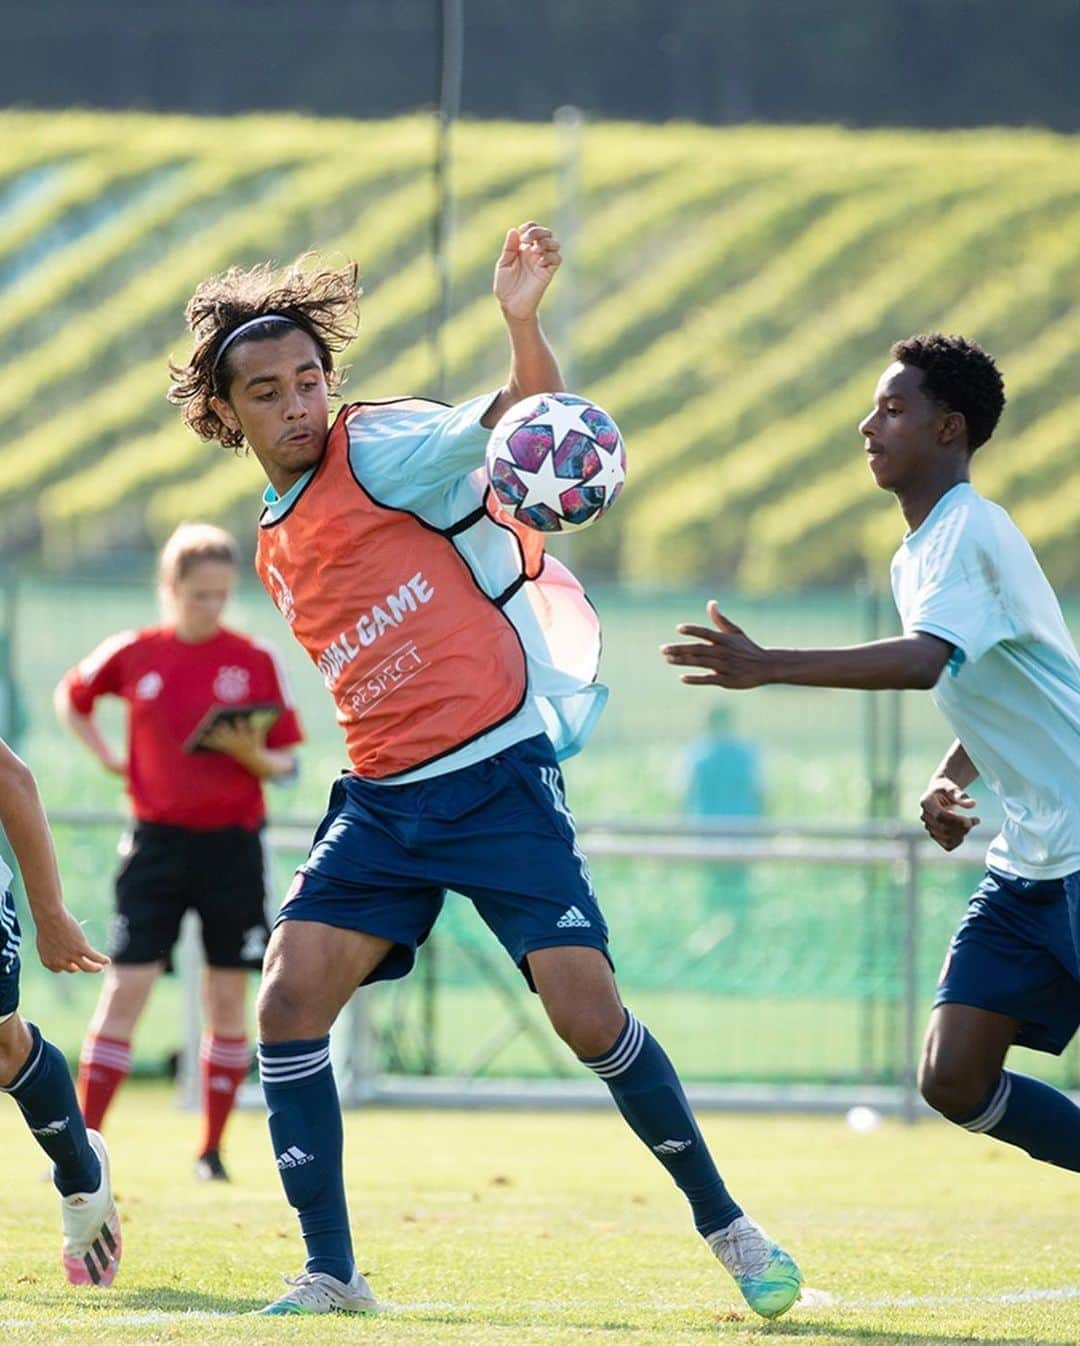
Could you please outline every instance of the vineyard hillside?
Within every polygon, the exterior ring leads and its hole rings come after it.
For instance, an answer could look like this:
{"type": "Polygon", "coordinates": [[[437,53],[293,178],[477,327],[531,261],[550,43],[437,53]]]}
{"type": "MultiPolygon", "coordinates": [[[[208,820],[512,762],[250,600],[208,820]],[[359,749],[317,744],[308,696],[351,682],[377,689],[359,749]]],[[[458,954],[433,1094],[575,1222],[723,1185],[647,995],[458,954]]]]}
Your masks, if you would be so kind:
{"type": "Polygon", "coordinates": [[[603,525],[576,540],[575,563],[590,571],[640,581],[718,581],[761,589],[847,582],[887,556],[900,528],[893,501],[873,488],[856,430],[892,341],[918,330],[964,331],[997,354],[1010,399],[999,433],[974,459],[975,485],[1013,511],[1057,584],[1080,588],[1080,202],[1080,141],[1051,134],[1015,131],[920,134],[809,128],[584,125],[573,145],[564,129],[538,124],[463,123],[454,133],[450,309],[440,356],[432,337],[440,290],[433,249],[435,131],[426,117],[355,123],[275,116],[228,119],[0,112],[0,483],[5,499],[0,548],[62,570],[93,564],[105,553],[153,547],[180,518],[214,517],[251,539],[262,481],[254,463],[193,439],[165,399],[168,359],[188,354],[181,310],[197,281],[232,264],[290,260],[310,250],[359,260],[365,292],[361,333],[345,357],[353,397],[440,393],[454,401],[500,383],[506,344],[489,290],[491,266],[506,226],[531,218],[554,221],[567,236],[567,263],[544,317],[577,389],[614,413],[628,440],[632,473],[622,502],[603,525]]]}

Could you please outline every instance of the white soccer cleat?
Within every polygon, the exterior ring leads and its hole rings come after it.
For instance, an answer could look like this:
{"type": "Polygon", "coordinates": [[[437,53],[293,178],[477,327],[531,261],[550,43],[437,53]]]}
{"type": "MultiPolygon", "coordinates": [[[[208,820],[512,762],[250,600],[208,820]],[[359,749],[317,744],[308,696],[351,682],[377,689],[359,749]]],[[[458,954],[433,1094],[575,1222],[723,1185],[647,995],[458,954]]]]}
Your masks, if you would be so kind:
{"type": "Polygon", "coordinates": [[[97,1131],[87,1130],[88,1141],[100,1160],[101,1177],[97,1190],[91,1193],[76,1193],[60,1199],[63,1234],[62,1260],[67,1280],[74,1285],[108,1286],[113,1282],[120,1263],[122,1244],[119,1216],[112,1194],[108,1152],[103,1138],[97,1131]]]}
{"type": "Polygon", "coordinates": [[[757,1313],[766,1318],[775,1318],[784,1313],[798,1298],[802,1280],[799,1268],[789,1254],[772,1241],[752,1219],[743,1214],[722,1230],[710,1234],[706,1240],[713,1252],[733,1277],[747,1304],[757,1313]]]}
{"type": "Polygon", "coordinates": [[[292,1288],[286,1294],[256,1313],[263,1316],[277,1316],[339,1312],[367,1312],[376,1310],[378,1305],[363,1275],[356,1270],[347,1284],[326,1273],[305,1271],[296,1277],[284,1277],[284,1282],[292,1288]]]}

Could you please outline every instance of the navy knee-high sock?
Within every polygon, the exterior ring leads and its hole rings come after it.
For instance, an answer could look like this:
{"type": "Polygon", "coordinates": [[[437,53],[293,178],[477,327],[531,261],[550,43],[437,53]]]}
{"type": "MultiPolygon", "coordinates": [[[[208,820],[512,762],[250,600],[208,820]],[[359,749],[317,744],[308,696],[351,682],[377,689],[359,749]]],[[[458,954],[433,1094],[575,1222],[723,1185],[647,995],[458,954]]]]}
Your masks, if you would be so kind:
{"type": "Polygon", "coordinates": [[[36,1141],[53,1162],[53,1182],[62,1196],[96,1191],[101,1181],[100,1161],[89,1143],[83,1117],[78,1105],[72,1080],[64,1057],[54,1045],[43,1038],[36,1025],[27,1023],[33,1044],[27,1060],[17,1076],[2,1090],[14,1097],[36,1141]]]}
{"type": "Polygon", "coordinates": [[[306,1271],[325,1272],[347,1283],[355,1270],[343,1177],[343,1134],[340,1102],[330,1062],[329,1036],[318,1039],[259,1045],[259,1064],[275,1158],[288,1201],[297,1210],[307,1250],[306,1271]]]}
{"type": "Polygon", "coordinates": [[[1080,1109],[1062,1092],[1039,1080],[1009,1071],[1003,1071],[1001,1077],[976,1111],[968,1115],[948,1118],[968,1130],[986,1134],[1023,1149],[1033,1157],[1069,1170],[1080,1172],[1080,1109]]]}
{"type": "Polygon", "coordinates": [[[690,1203],[696,1228],[704,1237],[728,1225],[743,1212],[727,1190],[717,1170],[689,1106],[677,1074],[667,1055],[643,1025],[627,1010],[624,1028],[611,1050],[602,1057],[580,1060],[605,1081],[624,1119],[661,1162],[690,1203]]]}

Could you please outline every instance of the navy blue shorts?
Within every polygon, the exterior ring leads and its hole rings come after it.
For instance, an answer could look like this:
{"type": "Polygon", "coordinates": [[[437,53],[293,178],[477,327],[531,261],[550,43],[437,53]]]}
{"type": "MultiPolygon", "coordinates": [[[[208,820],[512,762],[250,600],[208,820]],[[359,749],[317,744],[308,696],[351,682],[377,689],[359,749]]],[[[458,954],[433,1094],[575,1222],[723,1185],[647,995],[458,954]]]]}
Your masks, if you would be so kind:
{"type": "Polygon", "coordinates": [[[11,892],[7,890],[0,899],[0,1019],[9,1016],[19,1007],[19,974],[20,970],[19,949],[21,941],[21,933],[11,892]]]}
{"type": "Polygon", "coordinates": [[[397,979],[412,970],[417,947],[427,938],[442,907],[446,888],[468,897],[532,986],[526,954],[546,947],[589,946],[607,953],[607,928],[594,894],[586,859],[577,845],[573,818],[566,805],[562,775],[547,736],[538,735],[471,766],[424,781],[396,786],[376,785],[346,774],[333,785],[328,808],[276,921],[306,920],[367,933],[394,941],[395,946],[367,981],[397,979]]]}
{"type": "Polygon", "coordinates": [[[951,941],[933,1004],[956,1003],[996,1012],[1021,1021],[1017,1044],[1057,1055],[1064,1050],[1080,1026],[1080,956],[1074,942],[1070,907],[1080,902],[1080,873],[1056,880],[1030,881],[989,869],[972,898],[966,914],[951,941]]]}

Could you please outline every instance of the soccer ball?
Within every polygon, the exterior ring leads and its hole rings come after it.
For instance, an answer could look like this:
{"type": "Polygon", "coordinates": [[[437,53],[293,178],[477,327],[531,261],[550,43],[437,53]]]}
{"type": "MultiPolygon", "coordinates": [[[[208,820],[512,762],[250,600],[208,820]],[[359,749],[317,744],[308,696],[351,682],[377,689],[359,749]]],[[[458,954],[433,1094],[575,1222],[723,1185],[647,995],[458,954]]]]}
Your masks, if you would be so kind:
{"type": "Polygon", "coordinates": [[[546,533],[577,531],[593,523],[611,507],[624,484],[626,472],[626,451],[617,425],[604,410],[582,397],[562,392],[534,395],[519,402],[506,411],[491,432],[486,455],[488,477],[495,496],[515,520],[532,529],[546,533]]]}

